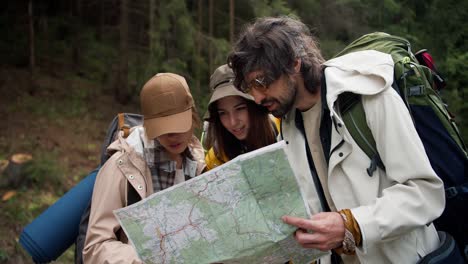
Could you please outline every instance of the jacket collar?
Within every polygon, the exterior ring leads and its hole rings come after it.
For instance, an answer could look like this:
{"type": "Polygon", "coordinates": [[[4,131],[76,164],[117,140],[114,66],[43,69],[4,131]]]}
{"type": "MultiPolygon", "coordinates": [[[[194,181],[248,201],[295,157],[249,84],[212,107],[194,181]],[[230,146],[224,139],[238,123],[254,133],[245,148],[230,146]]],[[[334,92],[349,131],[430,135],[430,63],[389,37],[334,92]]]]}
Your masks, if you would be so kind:
{"type": "MultiPolygon", "coordinates": [[[[132,128],[129,136],[125,139],[121,133],[119,133],[118,140],[114,141],[108,148],[107,151],[111,154],[117,151],[124,151],[129,153],[130,157],[133,162],[140,163],[145,161],[145,149],[149,149],[154,148],[154,151],[160,152],[161,156],[158,162],[161,163],[173,163],[163,149],[163,148],[157,140],[148,140],[144,131],[144,126],[137,126],[132,128]]],[[[188,147],[183,154],[184,158],[184,174],[189,176],[191,178],[199,174],[204,169],[204,156],[199,155],[198,151],[202,153],[201,146],[197,138],[194,135],[188,147]]]]}

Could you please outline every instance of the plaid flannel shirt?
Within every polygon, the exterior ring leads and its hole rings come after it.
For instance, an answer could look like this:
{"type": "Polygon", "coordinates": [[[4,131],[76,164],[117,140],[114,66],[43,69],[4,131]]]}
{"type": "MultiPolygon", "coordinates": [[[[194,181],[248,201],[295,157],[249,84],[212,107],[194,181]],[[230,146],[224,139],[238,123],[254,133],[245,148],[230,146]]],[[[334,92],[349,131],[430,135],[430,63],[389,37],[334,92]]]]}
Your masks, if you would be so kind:
{"type": "MultiPolygon", "coordinates": [[[[176,162],[170,159],[168,154],[165,150],[163,146],[156,140],[154,140],[152,146],[144,146],[144,154],[146,162],[150,170],[152,176],[153,190],[155,192],[171,187],[174,183],[176,171],[176,162]]],[[[188,180],[196,176],[197,166],[197,161],[194,161],[193,154],[192,156],[189,145],[186,150],[182,153],[183,159],[183,171],[185,176],[185,180],[188,180]]]]}

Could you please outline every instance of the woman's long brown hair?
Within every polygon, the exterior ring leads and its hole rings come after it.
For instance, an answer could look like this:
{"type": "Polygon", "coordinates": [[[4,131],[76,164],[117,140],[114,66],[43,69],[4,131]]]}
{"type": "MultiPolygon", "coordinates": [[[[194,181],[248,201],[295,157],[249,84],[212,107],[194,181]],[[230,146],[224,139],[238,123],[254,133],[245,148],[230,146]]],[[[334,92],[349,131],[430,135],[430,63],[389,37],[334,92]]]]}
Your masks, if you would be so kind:
{"type": "Polygon", "coordinates": [[[241,98],[246,101],[250,124],[249,132],[246,139],[242,141],[239,140],[226,129],[222,124],[217,111],[216,103],[213,103],[209,109],[210,113],[210,125],[208,131],[208,136],[214,140],[214,150],[217,157],[222,160],[223,154],[230,160],[245,152],[249,152],[276,142],[276,136],[274,124],[270,118],[267,110],[262,106],[256,104],[255,102],[241,98]]]}

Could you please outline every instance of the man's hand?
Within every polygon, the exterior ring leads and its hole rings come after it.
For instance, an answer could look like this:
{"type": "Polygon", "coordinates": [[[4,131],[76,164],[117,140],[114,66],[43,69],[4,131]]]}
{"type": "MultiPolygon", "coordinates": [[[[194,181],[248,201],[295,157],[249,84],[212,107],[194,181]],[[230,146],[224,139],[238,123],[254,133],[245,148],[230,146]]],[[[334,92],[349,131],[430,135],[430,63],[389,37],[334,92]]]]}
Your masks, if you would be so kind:
{"type": "Polygon", "coordinates": [[[285,223],[298,227],[298,229],[295,234],[295,240],[305,248],[313,248],[325,251],[333,249],[341,246],[345,235],[345,228],[344,221],[340,214],[336,212],[323,212],[314,215],[309,219],[307,219],[289,216],[283,216],[282,219],[285,223]],[[307,232],[311,230],[311,234],[307,232]]]}

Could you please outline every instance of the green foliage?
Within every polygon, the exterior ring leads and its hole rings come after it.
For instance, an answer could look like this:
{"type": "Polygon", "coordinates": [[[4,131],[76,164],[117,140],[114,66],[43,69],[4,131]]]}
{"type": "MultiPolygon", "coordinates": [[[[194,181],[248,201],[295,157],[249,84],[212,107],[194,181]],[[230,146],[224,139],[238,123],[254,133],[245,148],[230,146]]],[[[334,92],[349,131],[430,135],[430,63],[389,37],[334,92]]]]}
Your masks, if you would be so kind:
{"type": "MultiPolygon", "coordinates": [[[[414,52],[421,48],[428,48],[433,55],[441,71],[447,78],[449,85],[443,96],[456,116],[465,139],[468,128],[468,113],[464,99],[467,82],[466,60],[468,28],[464,26],[468,11],[468,1],[444,0],[303,0],[236,0],[235,5],[235,31],[239,33],[244,23],[252,21],[256,17],[286,15],[299,16],[319,38],[320,46],[325,58],[330,57],[360,35],[374,31],[383,31],[407,38],[413,45],[414,52]]],[[[140,89],[147,80],[158,72],[176,72],[187,78],[201,115],[205,113],[209,95],[208,82],[213,68],[224,63],[231,46],[229,38],[229,1],[214,1],[213,36],[208,36],[208,4],[204,3],[202,9],[202,25],[198,25],[198,5],[197,1],[173,0],[154,1],[153,25],[149,25],[149,2],[138,1],[140,7],[133,6],[130,12],[137,12],[143,21],[143,28],[137,28],[130,18],[129,31],[138,30],[139,34],[147,35],[147,41],[129,39],[129,60],[128,81],[134,97],[138,96],[140,89]],[[211,46],[212,65],[208,64],[211,46]]],[[[36,60],[38,65],[56,65],[60,68],[71,67],[74,72],[67,77],[78,75],[113,88],[119,57],[119,19],[106,24],[112,30],[98,31],[97,20],[86,21],[86,15],[71,16],[72,12],[57,11],[57,15],[47,15],[46,10],[54,5],[46,1],[38,4],[35,20],[36,32],[36,60]],[[73,56],[75,48],[80,50],[79,65],[74,65],[73,56]]],[[[27,65],[28,37],[24,23],[13,23],[15,12],[0,12],[0,29],[3,37],[0,41],[0,53],[6,62],[27,65]]],[[[79,93],[80,88],[73,88],[64,95],[64,100],[56,105],[49,105],[42,100],[26,96],[20,100],[25,103],[24,107],[37,115],[59,120],[63,114],[69,117],[82,115],[88,110],[84,102],[93,96],[88,90],[79,93]]],[[[85,0],[82,7],[95,6],[85,0]]],[[[112,9],[118,15],[119,7],[115,5],[112,9]]],[[[96,18],[99,14],[95,10],[87,10],[95,13],[96,18]]],[[[6,9],[16,6],[10,3],[6,9]]],[[[93,93],[109,91],[102,89],[93,93]]]]}
{"type": "Polygon", "coordinates": [[[337,52],[338,51],[342,50],[345,46],[346,45],[342,42],[337,40],[331,39],[325,39],[321,41],[320,42],[320,48],[322,52],[322,56],[326,59],[332,58],[337,52]]]}
{"type": "Polygon", "coordinates": [[[414,52],[424,48],[428,49],[432,54],[438,66],[439,71],[446,77],[448,84],[446,90],[442,92],[444,100],[448,103],[450,111],[454,113],[465,142],[468,140],[468,109],[466,97],[466,88],[468,84],[467,58],[468,44],[468,29],[465,25],[468,14],[468,1],[442,0],[423,1],[417,0],[340,0],[318,1],[297,1],[291,1],[299,16],[313,28],[317,29],[317,33],[320,37],[320,46],[325,57],[328,58],[356,38],[365,33],[376,31],[382,31],[407,38],[412,44],[412,48],[414,52]]]}
{"type": "Polygon", "coordinates": [[[21,108],[26,111],[32,114],[32,115],[45,117],[49,119],[55,119],[59,118],[62,113],[56,106],[57,105],[52,105],[38,97],[31,96],[25,93],[21,98],[18,99],[18,105],[10,105],[8,111],[19,111],[21,108]]]}
{"type": "Polygon", "coordinates": [[[80,41],[82,41],[82,50],[81,59],[82,59],[79,71],[83,72],[88,79],[100,82],[105,81],[109,71],[112,67],[112,63],[116,61],[117,59],[118,52],[116,47],[107,44],[107,43],[97,40],[95,32],[90,29],[85,30],[87,31],[81,33],[80,41]]]}
{"type": "Polygon", "coordinates": [[[255,16],[258,17],[272,16],[287,15],[292,13],[293,11],[288,6],[286,1],[280,0],[261,0],[259,1],[251,1],[251,4],[253,8],[255,16]]]}
{"type": "Polygon", "coordinates": [[[0,248],[0,262],[6,262],[9,258],[8,254],[4,249],[0,248]]]}
{"type": "Polygon", "coordinates": [[[31,163],[27,165],[24,169],[24,174],[27,178],[26,179],[29,183],[39,188],[48,188],[61,189],[65,169],[63,167],[59,162],[59,158],[58,153],[52,152],[48,152],[46,153],[41,153],[35,156],[31,163]]]}
{"type": "Polygon", "coordinates": [[[444,69],[447,77],[448,86],[446,91],[443,94],[445,101],[449,103],[449,109],[456,114],[456,118],[462,137],[467,144],[468,140],[468,100],[467,102],[466,97],[468,82],[468,51],[463,53],[457,53],[452,55],[447,58],[446,68],[444,69]]]}
{"type": "Polygon", "coordinates": [[[56,64],[64,65],[70,59],[72,50],[70,49],[74,36],[70,26],[68,17],[41,17],[41,27],[38,27],[35,33],[35,49],[37,63],[44,63],[45,65],[56,64]]]}
{"type": "MultiPolygon", "coordinates": [[[[60,122],[60,119],[81,116],[89,111],[86,103],[90,95],[88,89],[80,89],[76,88],[68,91],[59,91],[56,93],[64,93],[62,99],[51,104],[50,101],[46,100],[41,96],[32,96],[26,93],[18,98],[18,104],[14,105],[9,105],[8,111],[16,111],[23,110],[39,118],[46,118],[60,122]]],[[[40,89],[54,89],[52,88],[39,86],[40,89]]]]}
{"type": "Polygon", "coordinates": [[[16,223],[21,225],[26,224],[33,220],[37,216],[41,213],[49,206],[55,202],[58,197],[55,195],[43,190],[39,188],[33,188],[29,189],[19,190],[17,194],[7,201],[3,202],[2,209],[2,217],[10,222],[16,223]]]}
{"type": "MultiPolygon", "coordinates": [[[[468,15],[468,1],[445,0],[291,0],[236,0],[235,5],[235,31],[239,33],[244,23],[252,21],[256,17],[286,15],[298,16],[319,36],[320,46],[325,58],[330,57],[360,35],[374,31],[382,31],[408,38],[416,51],[420,48],[428,48],[433,55],[441,71],[446,77],[449,84],[443,96],[456,116],[465,139],[468,132],[468,113],[465,99],[468,74],[466,68],[468,27],[464,26],[468,15]]],[[[209,22],[208,3],[203,2],[202,13],[202,24],[198,25],[198,2],[181,0],[153,1],[156,5],[151,26],[148,0],[130,4],[129,32],[138,31],[139,39],[129,39],[129,60],[128,81],[134,97],[138,96],[139,90],[148,79],[158,72],[176,72],[186,77],[196,101],[201,115],[205,112],[209,94],[208,84],[210,75],[214,68],[224,63],[230,50],[229,29],[229,0],[213,1],[213,36],[208,35],[209,22]],[[132,23],[132,18],[136,13],[143,22],[139,24],[132,23]]],[[[103,20],[106,30],[98,31],[101,26],[98,18],[102,15],[94,2],[84,0],[81,7],[86,8],[79,17],[70,9],[71,5],[60,5],[51,1],[35,2],[35,44],[37,65],[51,71],[65,70],[64,77],[70,78],[76,74],[107,87],[113,87],[119,59],[119,5],[104,10],[103,20]],[[57,11],[51,12],[51,7],[59,7],[57,11]],[[73,57],[77,49],[80,57],[73,57]]],[[[16,15],[17,10],[27,11],[19,4],[8,3],[0,16],[0,29],[2,36],[0,43],[0,52],[5,63],[27,66],[28,61],[28,37],[26,12],[20,20],[16,15]]],[[[81,86],[54,92],[63,93],[63,100],[52,106],[39,98],[24,96],[20,100],[24,108],[36,115],[58,120],[62,118],[79,116],[89,111],[85,102],[92,97],[92,93],[81,86]]],[[[97,93],[105,93],[110,91],[101,88],[97,93]]],[[[12,112],[19,106],[10,106],[12,112]]],[[[40,84],[40,89],[50,88],[40,84]]]]}
{"type": "Polygon", "coordinates": [[[442,94],[450,109],[454,114],[464,141],[468,143],[468,104],[467,100],[468,74],[468,44],[466,40],[468,37],[468,28],[465,26],[468,15],[468,1],[440,0],[433,0],[428,3],[423,10],[427,11],[422,15],[420,38],[433,55],[437,62],[439,71],[445,76],[448,84],[445,91],[442,94]]]}
{"type": "MultiPolygon", "coordinates": [[[[9,227],[14,226],[13,229],[22,230],[23,227],[30,223],[43,212],[59,198],[62,192],[55,193],[51,192],[40,186],[34,186],[34,188],[24,188],[17,190],[17,194],[7,201],[3,201],[1,213],[2,223],[7,223],[9,227]]],[[[9,239],[4,240],[2,244],[6,248],[0,248],[0,263],[13,263],[11,261],[15,260],[14,263],[32,263],[30,255],[22,248],[18,242],[19,232],[17,235],[12,229],[4,228],[0,230],[0,237],[5,238],[9,237],[9,239]]],[[[54,262],[57,263],[73,263],[73,247],[70,247],[67,251],[54,262]]]]}

